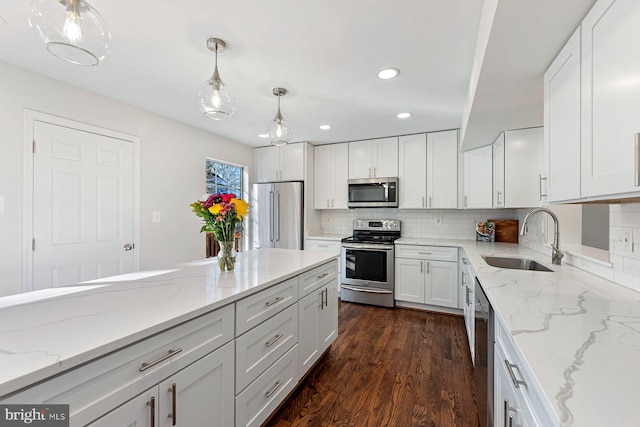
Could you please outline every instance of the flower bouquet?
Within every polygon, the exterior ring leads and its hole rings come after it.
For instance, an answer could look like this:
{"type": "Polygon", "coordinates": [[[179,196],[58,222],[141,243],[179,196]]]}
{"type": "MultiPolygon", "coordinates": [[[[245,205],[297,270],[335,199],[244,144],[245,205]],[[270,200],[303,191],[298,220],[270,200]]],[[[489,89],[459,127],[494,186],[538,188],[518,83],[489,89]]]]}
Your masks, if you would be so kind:
{"type": "Polygon", "coordinates": [[[200,231],[213,233],[220,246],[220,251],[218,257],[219,266],[222,271],[230,271],[234,270],[236,258],[233,247],[234,237],[237,230],[242,227],[243,218],[247,215],[250,205],[245,201],[236,197],[234,194],[212,194],[203,201],[198,200],[190,205],[194,213],[198,216],[202,218],[204,223],[200,231]]]}

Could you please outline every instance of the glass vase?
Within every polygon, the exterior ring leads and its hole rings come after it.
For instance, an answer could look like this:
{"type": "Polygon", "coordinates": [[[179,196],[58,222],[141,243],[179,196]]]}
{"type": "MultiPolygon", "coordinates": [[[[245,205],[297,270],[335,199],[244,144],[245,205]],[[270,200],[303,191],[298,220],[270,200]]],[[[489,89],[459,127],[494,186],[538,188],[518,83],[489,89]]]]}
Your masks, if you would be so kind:
{"type": "Polygon", "coordinates": [[[234,241],[233,240],[229,241],[218,241],[220,249],[218,253],[218,259],[219,267],[222,272],[227,271],[233,271],[235,267],[236,257],[236,252],[234,248],[234,241]]]}

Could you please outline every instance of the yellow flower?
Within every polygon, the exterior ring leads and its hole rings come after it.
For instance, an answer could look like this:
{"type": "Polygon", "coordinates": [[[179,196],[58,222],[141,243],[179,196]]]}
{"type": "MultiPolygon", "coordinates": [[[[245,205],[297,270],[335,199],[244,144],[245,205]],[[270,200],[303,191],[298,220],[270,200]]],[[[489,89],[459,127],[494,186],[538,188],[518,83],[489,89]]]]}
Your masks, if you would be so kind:
{"type": "Polygon", "coordinates": [[[247,215],[249,208],[249,204],[245,201],[241,199],[233,198],[230,203],[234,203],[236,212],[239,218],[241,218],[247,215]]]}
{"type": "Polygon", "coordinates": [[[222,209],[221,205],[219,204],[215,204],[209,208],[209,212],[215,215],[217,215],[222,209]]]}

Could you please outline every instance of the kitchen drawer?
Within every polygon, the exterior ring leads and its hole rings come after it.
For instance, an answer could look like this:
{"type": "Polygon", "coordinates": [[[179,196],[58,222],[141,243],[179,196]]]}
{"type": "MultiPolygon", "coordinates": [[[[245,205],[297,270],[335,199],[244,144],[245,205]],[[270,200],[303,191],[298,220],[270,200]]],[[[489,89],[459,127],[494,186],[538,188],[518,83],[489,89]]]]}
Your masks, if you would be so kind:
{"type": "Polygon", "coordinates": [[[332,261],[322,265],[306,272],[299,276],[299,297],[301,298],[305,296],[322,285],[333,280],[336,280],[338,276],[338,264],[336,259],[332,261]]]}
{"type": "Polygon", "coordinates": [[[305,250],[314,251],[325,251],[334,253],[339,255],[341,248],[341,241],[320,240],[316,240],[308,239],[305,246],[305,250]]]}
{"type": "Polygon", "coordinates": [[[235,385],[236,395],[240,392],[294,345],[298,342],[298,305],[297,303],[284,310],[265,322],[236,339],[236,381],[235,385]]]}
{"type": "Polygon", "coordinates": [[[260,376],[236,398],[236,427],[258,427],[266,420],[297,385],[299,379],[298,364],[298,347],[297,344],[260,376]]]}
{"type": "Polygon", "coordinates": [[[169,376],[193,363],[233,339],[234,321],[234,305],[231,304],[172,328],[50,379],[4,399],[3,403],[70,404],[73,425],[84,425],[158,383],[169,376]]]}
{"type": "Polygon", "coordinates": [[[401,245],[396,244],[395,247],[395,257],[408,258],[425,259],[437,261],[449,261],[458,262],[458,249],[451,247],[429,246],[401,245]]]}
{"type": "Polygon", "coordinates": [[[240,335],[263,322],[270,317],[292,304],[298,300],[298,277],[294,277],[248,297],[236,302],[236,336],[240,335]]]}

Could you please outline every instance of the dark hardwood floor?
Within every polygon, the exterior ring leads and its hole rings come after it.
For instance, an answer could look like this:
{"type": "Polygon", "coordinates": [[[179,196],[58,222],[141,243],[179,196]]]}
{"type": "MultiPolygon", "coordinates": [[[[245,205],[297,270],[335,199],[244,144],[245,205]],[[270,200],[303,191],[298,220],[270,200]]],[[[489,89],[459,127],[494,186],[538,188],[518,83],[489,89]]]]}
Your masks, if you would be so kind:
{"type": "Polygon", "coordinates": [[[472,368],[463,318],[400,308],[390,309],[350,303],[339,303],[339,336],[330,349],[299,387],[265,426],[274,427],[303,426],[395,426],[399,427],[428,426],[438,427],[457,426],[478,427],[472,368]]]}

